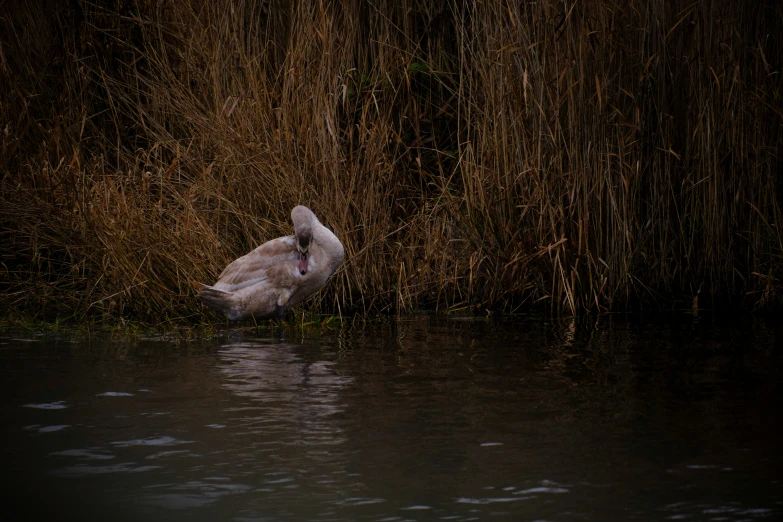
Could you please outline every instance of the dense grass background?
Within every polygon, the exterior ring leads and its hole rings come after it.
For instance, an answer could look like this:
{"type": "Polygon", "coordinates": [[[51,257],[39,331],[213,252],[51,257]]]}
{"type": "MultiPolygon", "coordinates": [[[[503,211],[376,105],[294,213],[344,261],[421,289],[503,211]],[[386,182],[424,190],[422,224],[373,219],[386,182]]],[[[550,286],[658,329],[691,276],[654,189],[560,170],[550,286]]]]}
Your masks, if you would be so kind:
{"type": "Polygon", "coordinates": [[[777,305],[783,273],[781,218],[783,6],[779,1],[679,0],[553,1],[308,1],[232,2],[116,0],[112,2],[0,0],[0,307],[42,317],[123,317],[148,321],[205,319],[194,297],[194,281],[212,282],[228,262],[268,239],[291,232],[290,208],[307,204],[346,244],[346,263],[309,308],[332,313],[404,312],[419,307],[476,311],[539,307],[565,313],[643,306],[665,308],[721,303],[749,307],[777,305]]]}

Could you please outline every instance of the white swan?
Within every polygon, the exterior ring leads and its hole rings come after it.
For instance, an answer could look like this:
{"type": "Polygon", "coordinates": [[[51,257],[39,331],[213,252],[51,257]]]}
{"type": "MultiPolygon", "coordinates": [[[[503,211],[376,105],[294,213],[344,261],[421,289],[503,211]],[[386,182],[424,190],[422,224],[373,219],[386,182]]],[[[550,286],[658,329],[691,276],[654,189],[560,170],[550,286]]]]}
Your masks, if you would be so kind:
{"type": "Polygon", "coordinates": [[[235,260],[225,268],[213,286],[201,284],[198,297],[204,305],[222,312],[231,320],[239,320],[251,317],[257,318],[275,316],[282,317],[285,312],[319,290],[327,281],[344,259],[344,248],[339,239],[328,229],[322,225],[310,209],[303,206],[296,206],[291,213],[295,234],[268,241],[246,255],[235,260]]]}

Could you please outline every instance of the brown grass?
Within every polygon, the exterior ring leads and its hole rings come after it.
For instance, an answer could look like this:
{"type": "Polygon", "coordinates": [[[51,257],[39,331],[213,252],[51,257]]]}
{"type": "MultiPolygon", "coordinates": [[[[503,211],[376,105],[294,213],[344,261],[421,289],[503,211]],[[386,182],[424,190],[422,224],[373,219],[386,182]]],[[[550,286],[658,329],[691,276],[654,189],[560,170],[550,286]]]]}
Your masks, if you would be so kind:
{"type": "Polygon", "coordinates": [[[421,0],[354,2],[124,2],[108,8],[87,1],[59,2],[0,2],[0,239],[2,308],[44,316],[133,317],[148,321],[202,320],[192,283],[211,282],[229,261],[268,239],[291,232],[290,208],[306,203],[346,244],[346,263],[309,308],[331,313],[399,313],[421,307],[476,311],[539,307],[566,313],[635,307],[709,306],[718,301],[751,307],[777,304],[782,270],[781,209],[783,9],[778,2],[685,1],[507,2],[428,2],[421,0]]]}

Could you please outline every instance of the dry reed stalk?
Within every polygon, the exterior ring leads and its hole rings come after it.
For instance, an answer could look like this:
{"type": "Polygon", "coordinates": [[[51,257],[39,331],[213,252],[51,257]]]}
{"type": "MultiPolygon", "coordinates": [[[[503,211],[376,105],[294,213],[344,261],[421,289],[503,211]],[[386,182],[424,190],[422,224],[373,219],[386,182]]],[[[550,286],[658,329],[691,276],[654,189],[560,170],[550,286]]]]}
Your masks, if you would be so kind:
{"type": "Polygon", "coordinates": [[[751,306],[778,305],[782,256],[779,176],[783,138],[781,6],[776,3],[690,2],[454,2],[439,4],[417,0],[343,3],[328,1],[212,4],[179,0],[169,4],[118,3],[109,9],[89,2],[8,3],[0,19],[1,225],[2,307],[45,316],[134,317],[149,321],[211,320],[193,299],[193,281],[212,281],[226,263],[267,239],[291,232],[287,214],[295,204],[306,204],[344,240],[348,259],[332,283],[308,305],[312,311],[371,314],[408,311],[422,306],[479,312],[539,306],[558,314],[642,306],[669,307],[724,300],[751,306]]]}

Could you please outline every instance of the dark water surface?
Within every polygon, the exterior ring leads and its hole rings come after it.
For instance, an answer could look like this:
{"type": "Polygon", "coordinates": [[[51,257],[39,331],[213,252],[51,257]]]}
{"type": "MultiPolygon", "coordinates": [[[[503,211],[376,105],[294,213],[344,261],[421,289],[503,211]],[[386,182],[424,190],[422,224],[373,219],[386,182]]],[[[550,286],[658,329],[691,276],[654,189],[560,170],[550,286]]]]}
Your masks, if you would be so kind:
{"type": "Polygon", "coordinates": [[[3,434],[1,513],[2,520],[281,521],[513,520],[580,521],[637,520],[783,520],[783,438],[782,329],[762,320],[675,319],[631,322],[611,317],[591,322],[508,319],[493,322],[440,319],[422,316],[379,325],[339,330],[308,338],[291,334],[225,332],[212,340],[191,342],[28,341],[0,338],[3,434]]]}

